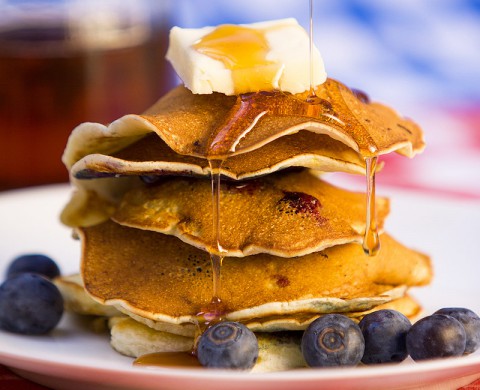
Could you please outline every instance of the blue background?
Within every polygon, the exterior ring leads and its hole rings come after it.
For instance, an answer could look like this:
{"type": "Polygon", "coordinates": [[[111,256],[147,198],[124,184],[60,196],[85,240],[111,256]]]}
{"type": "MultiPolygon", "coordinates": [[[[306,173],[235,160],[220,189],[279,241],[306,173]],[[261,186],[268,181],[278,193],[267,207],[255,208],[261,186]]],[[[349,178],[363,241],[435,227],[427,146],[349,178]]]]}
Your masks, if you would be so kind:
{"type": "MultiPolygon", "coordinates": [[[[402,107],[425,103],[455,106],[480,104],[480,0],[407,0],[397,1],[375,0],[314,0],[314,39],[323,56],[328,75],[354,87],[365,90],[375,99],[402,107]]],[[[172,4],[174,23],[183,27],[197,27],[227,23],[244,23],[289,17],[295,17],[307,30],[309,25],[309,0],[179,0],[172,4]]]]}

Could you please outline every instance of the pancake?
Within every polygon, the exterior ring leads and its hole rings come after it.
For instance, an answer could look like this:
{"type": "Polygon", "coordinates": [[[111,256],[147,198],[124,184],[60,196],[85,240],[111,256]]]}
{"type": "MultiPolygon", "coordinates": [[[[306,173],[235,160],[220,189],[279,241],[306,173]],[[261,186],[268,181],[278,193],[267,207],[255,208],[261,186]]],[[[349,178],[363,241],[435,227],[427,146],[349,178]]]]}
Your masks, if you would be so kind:
{"type": "MultiPolygon", "coordinates": [[[[306,329],[308,325],[323,314],[301,313],[297,313],[299,314],[274,316],[257,319],[250,319],[245,322],[246,326],[255,332],[268,332],[291,331],[302,331],[306,329]]],[[[412,298],[408,295],[396,297],[385,303],[376,306],[368,310],[360,311],[343,312],[342,314],[347,316],[358,323],[366,314],[383,309],[392,309],[400,312],[412,320],[416,318],[421,311],[420,305],[412,298]]]]}
{"type": "MultiPolygon", "coordinates": [[[[55,283],[60,290],[66,306],[66,310],[82,315],[112,317],[114,322],[121,317],[121,313],[114,306],[104,305],[99,303],[91,298],[85,290],[83,283],[79,274],[74,275],[62,276],[55,279],[55,283]]],[[[257,319],[253,318],[245,321],[245,325],[255,332],[265,332],[298,331],[303,330],[320,315],[309,313],[310,314],[295,313],[297,314],[274,316],[257,319]]],[[[359,321],[367,314],[373,311],[384,309],[390,309],[398,311],[402,313],[412,320],[418,317],[421,310],[420,305],[412,298],[408,295],[404,295],[366,311],[352,312],[344,312],[343,314],[351,318],[355,321],[359,321]]],[[[152,329],[162,333],[179,335],[193,338],[196,331],[196,326],[191,323],[178,325],[167,323],[157,322],[138,316],[123,309],[125,314],[137,322],[147,326],[152,329]]]]}
{"type": "MultiPolygon", "coordinates": [[[[311,322],[323,314],[309,313],[295,313],[286,315],[268,316],[261,318],[252,318],[240,321],[254,332],[265,332],[298,331],[305,330],[311,322]]],[[[341,313],[357,322],[370,312],[382,309],[391,309],[399,311],[412,320],[415,320],[421,314],[421,306],[412,298],[408,294],[404,295],[406,291],[404,287],[399,287],[384,294],[384,298],[388,295],[392,298],[384,303],[376,305],[368,310],[352,311],[346,311],[341,313]]],[[[156,330],[191,337],[195,336],[196,325],[191,323],[175,324],[152,320],[135,314],[131,311],[122,307],[118,307],[118,309],[136,321],[156,330]]]]}
{"type": "MultiPolygon", "coordinates": [[[[226,256],[247,256],[258,253],[266,253],[283,257],[300,256],[336,245],[362,241],[365,229],[366,202],[364,194],[346,191],[329,184],[307,171],[301,171],[267,176],[257,180],[239,183],[235,182],[225,183],[221,186],[220,203],[220,243],[226,256]]],[[[154,186],[143,186],[128,192],[111,218],[121,225],[177,236],[185,242],[212,253],[218,252],[216,237],[212,222],[211,189],[211,180],[177,178],[167,180],[154,186]]],[[[377,202],[378,228],[382,230],[384,220],[389,210],[388,199],[378,197],[377,202]]]]}
{"type": "Polygon", "coordinates": [[[81,277],[78,273],[73,275],[61,276],[54,279],[54,283],[60,291],[64,301],[64,306],[66,310],[82,315],[99,316],[112,317],[122,315],[115,307],[101,304],[91,298],[85,291],[81,277]]]}
{"type": "MultiPolygon", "coordinates": [[[[88,226],[105,221],[112,215],[114,206],[129,187],[135,186],[135,176],[189,176],[204,177],[212,174],[207,160],[195,157],[179,155],[171,149],[154,133],[145,137],[112,156],[96,154],[86,156],[72,166],[70,173],[72,183],[77,189],[62,213],[62,222],[69,226],[88,226]],[[102,179],[92,181],[87,179],[102,179]]],[[[341,143],[325,135],[316,135],[309,132],[302,132],[297,136],[287,136],[273,142],[256,151],[232,157],[223,164],[220,173],[225,179],[240,180],[258,177],[292,167],[308,167],[324,172],[343,172],[361,174],[365,173],[365,161],[355,152],[341,143]],[[312,138],[321,139],[321,143],[313,144],[312,138]]],[[[380,162],[378,170],[382,167],[380,162]]]]}
{"type": "Polygon", "coordinates": [[[75,188],[71,195],[70,199],[63,209],[60,215],[60,219],[63,224],[70,227],[85,226],[92,226],[106,221],[113,215],[119,202],[125,192],[133,187],[136,180],[133,178],[108,178],[91,181],[82,181],[82,184],[75,186],[76,179],[72,178],[69,180],[75,188]]]}
{"type": "MultiPolygon", "coordinates": [[[[179,352],[183,351],[187,352],[191,350],[193,346],[193,338],[188,338],[154,330],[129,318],[124,317],[111,320],[111,345],[115,350],[124,355],[132,357],[138,357],[147,354],[159,352],[179,352]]],[[[280,332],[278,333],[270,333],[256,334],[259,350],[259,355],[256,364],[250,372],[271,372],[306,367],[305,362],[300,348],[301,332],[280,332]]]]}
{"type": "MultiPolygon", "coordinates": [[[[127,115],[107,126],[96,123],[85,123],[77,127],[71,134],[62,159],[71,173],[72,183],[77,190],[62,214],[62,222],[69,226],[88,226],[105,221],[111,214],[111,204],[124,194],[125,184],[132,185],[132,181],[117,179],[123,175],[208,175],[210,171],[206,159],[208,152],[206,145],[223,123],[229,123],[236,104],[236,98],[220,94],[204,95],[194,95],[183,87],[178,87],[166,95],[143,115],[127,115]],[[82,178],[115,177],[111,182],[106,179],[92,183],[82,178]],[[91,203],[108,205],[107,207],[92,209],[91,203]]],[[[363,174],[365,166],[364,156],[387,154],[393,151],[412,157],[424,148],[421,130],[413,122],[401,118],[389,108],[377,103],[370,103],[363,97],[334,80],[329,80],[317,89],[318,98],[332,108],[317,118],[289,115],[281,110],[275,115],[263,115],[240,141],[222,168],[222,175],[235,180],[262,176],[284,168],[301,166],[328,172],[339,171],[363,174]]],[[[292,105],[272,102],[272,108],[292,105]]],[[[294,101],[300,101],[306,97],[299,94],[294,101]]],[[[224,141],[231,136],[227,134],[224,141]]]]}
{"type": "Polygon", "coordinates": [[[378,103],[371,103],[361,94],[356,93],[337,81],[329,79],[317,88],[316,93],[325,109],[316,117],[289,114],[299,112],[297,105],[303,106],[307,93],[293,96],[281,94],[273,99],[268,99],[245,127],[245,121],[234,121],[242,105],[241,97],[229,96],[217,93],[206,95],[195,95],[182,86],[175,88],[163,97],[143,115],[127,115],[113,122],[109,126],[93,123],[85,123],[80,125],[72,132],[62,159],[69,170],[74,163],[88,155],[96,153],[109,155],[118,152],[150,133],[155,133],[177,154],[206,158],[212,154],[211,146],[215,144],[223,150],[228,144],[234,142],[234,150],[229,149],[225,152],[230,156],[250,152],[284,136],[299,134],[299,130],[306,130],[318,134],[325,134],[341,142],[364,157],[381,155],[395,151],[411,158],[425,148],[420,128],[412,121],[402,118],[390,108],[378,103]],[[219,134],[219,129],[223,130],[228,134],[219,134]],[[241,126],[236,129],[234,122],[241,126]]]}
{"type": "MultiPolygon", "coordinates": [[[[342,172],[358,174],[365,174],[365,162],[358,153],[342,143],[326,135],[321,135],[301,130],[298,134],[285,136],[271,142],[262,147],[251,152],[230,157],[222,166],[220,172],[224,177],[235,180],[248,179],[261,176],[291,167],[305,167],[314,169],[324,172],[342,172]]],[[[96,153],[87,155],[75,163],[71,169],[71,175],[79,179],[86,179],[108,177],[113,177],[121,175],[169,175],[192,176],[208,176],[212,173],[207,159],[175,153],[162,139],[155,134],[150,134],[120,151],[111,155],[100,154],[96,153]]]]}
{"type": "Polygon", "coordinates": [[[109,322],[111,330],[111,344],[114,349],[127,356],[136,357],[150,353],[157,352],[175,352],[188,351],[192,350],[194,342],[194,337],[187,337],[171,333],[154,330],[128,317],[114,317],[109,322]]]}
{"type": "MultiPolygon", "coordinates": [[[[365,256],[360,244],[341,245],[308,255],[289,259],[263,254],[239,258],[225,258],[222,267],[222,285],[221,298],[228,303],[226,319],[237,321],[296,313],[318,313],[363,311],[404,295],[406,286],[427,284],[431,278],[431,267],[428,257],[405,247],[385,234],[381,236],[383,248],[376,257],[365,256]]],[[[92,227],[78,229],[82,242],[82,274],[87,292],[96,300],[103,304],[114,305],[144,318],[173,324],[192,323],[197,320],[196,316],[211,299],[212,287],[209,255],[171,236],[124,227],[112,222],[108,222],[92,227]]]]}
{"type": "MultiPolygon", "coordinates": [[[[79,314],[92,316],[119,317],[122,313],[113,306],[100,304],[87,294],[82,281],[80,275],[75,275],[63,276],[56,278],[55,283],[61,292],[66,306],[66,310],[79,314]]],[[[312,321],[319,317],[319,314],[304,313],[297,313],[289,315],[282,315],[266,317],[257,319],[253,318],[249,319],[244,322],[247,327],[256,332],[267,332],[290,331],[304,330],[312,321]]],[[[344,312],[343,314],[358,322],[365,315],[373,311],[383,309],[391,309],[399,311],[412,320],[419,315],[421,308],[417,302],[409,296],[405,295],[365,311],[344,312]]],[[[120,307],[123,312],[134,320],[160,332],[174,334],[189,337],[194,337],[195,333],[195,325],[191,323],[181,324],[176,324],[157,322],[136,315],[120,307]]]]}
{"type": "MultiPolygon", "coordinates": [[[[190,351],[193,345],[193,337],[185,337],[155,330],[134,320],[126,317],[111,320],[111,344],[114,349],[123,354],[135,358],[149,353],[164,352],[190,351]]],[[[256,331],[248,323],[249,328],[255,331],[259,346],[259,357],[256,364],[251,372],[264,372],[283,371],[297,368],[306,367],[300,347],[302,332],[298,331],[279,331],[268,333],[256,331]]],[[[412,319],[418,312],[419,305],[411,298],[407,296],[375,308],[375,310],[384,309],[391,309],[400,311],[412,319]]],[[[352,317],[357,322],[360,318],[352,317]]]]}

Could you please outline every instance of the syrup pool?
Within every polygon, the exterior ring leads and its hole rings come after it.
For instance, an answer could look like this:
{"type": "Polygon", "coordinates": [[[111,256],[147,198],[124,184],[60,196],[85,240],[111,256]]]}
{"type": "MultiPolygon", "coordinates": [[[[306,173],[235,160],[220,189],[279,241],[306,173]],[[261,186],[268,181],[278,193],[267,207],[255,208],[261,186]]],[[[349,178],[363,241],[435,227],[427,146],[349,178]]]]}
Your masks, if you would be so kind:
{"type": "Polygon", "coordinates": [[[174,367],[179,368],[189,368],[202,367],[196,356],[191,352],[185,351],[187,352],[162,352],[146,354],[141,356],[136,359],[133,364],[136,366],[142,366],[146,367],[153,366],[174,367]]]}

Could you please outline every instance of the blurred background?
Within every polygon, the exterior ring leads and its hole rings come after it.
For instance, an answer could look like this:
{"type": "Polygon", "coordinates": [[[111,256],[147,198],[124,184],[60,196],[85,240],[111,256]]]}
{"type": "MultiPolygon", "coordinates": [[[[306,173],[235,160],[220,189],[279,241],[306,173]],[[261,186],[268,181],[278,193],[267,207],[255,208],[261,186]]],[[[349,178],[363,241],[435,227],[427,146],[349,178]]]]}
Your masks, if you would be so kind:
{"type": "MultiPolygon", "coordinates": [[[[68,177],[60,159],[69,132],[82,121],[96,121],[106,123],[128,113],[140,113],[178,81],[164,58],[168,31],[171,26],[196,27],[226,23],[246,23],[294,16],[307,30],[309,23],[309,0],[70,0],[30,1],[0,0],[0,190],[63,181],[68,177]]],[[[388,163],[379,181],[419,190],[437,190],[443,194],[480,199],[480,0],[404,0],[398,3],[379,0],[314,0],[314,37],[323,57],[328,75],[352,87],[366,91],[372,99],[392,106],[405,116],[412,117],[424,128],[428,145],[424,154],[412,160],[388,156],[388,163]]]]}
{"type": "Polygon", "coordinates": [[[77,124],[87,121],[107,123],[127,113],[141,113],[174,85],[173,73],[164,60],[172,14],[170,1],[116,0],[0,0],[0,190],[65,181],[69,177],[60,160],[69,134],[77,124]]]}

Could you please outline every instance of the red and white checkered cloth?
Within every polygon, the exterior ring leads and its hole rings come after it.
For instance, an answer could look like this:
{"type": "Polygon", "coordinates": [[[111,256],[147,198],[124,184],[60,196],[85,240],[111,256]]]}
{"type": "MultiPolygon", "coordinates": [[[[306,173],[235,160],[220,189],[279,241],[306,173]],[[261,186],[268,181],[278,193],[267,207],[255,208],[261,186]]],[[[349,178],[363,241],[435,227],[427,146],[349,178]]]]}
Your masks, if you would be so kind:
{"type": "Polygon", "coordinates": [[[394,154],[383,157],[385,168],[378,176],[379,185],[399,186],[405,188],[425,192],[429,192],[437,196],[445,196],[463,199],[480,199],[480,104],[456,110],[437,108],[423,109],[415,119],[424,130],[427,146],[424,152],[411,160],[394,154]]]}
{"type": "Polygon", "coordinates": [[[465,386],[463,386],[458,390],[479,390],[480,388],[480,379],[477,380],[470,384],[465,386]]]}

